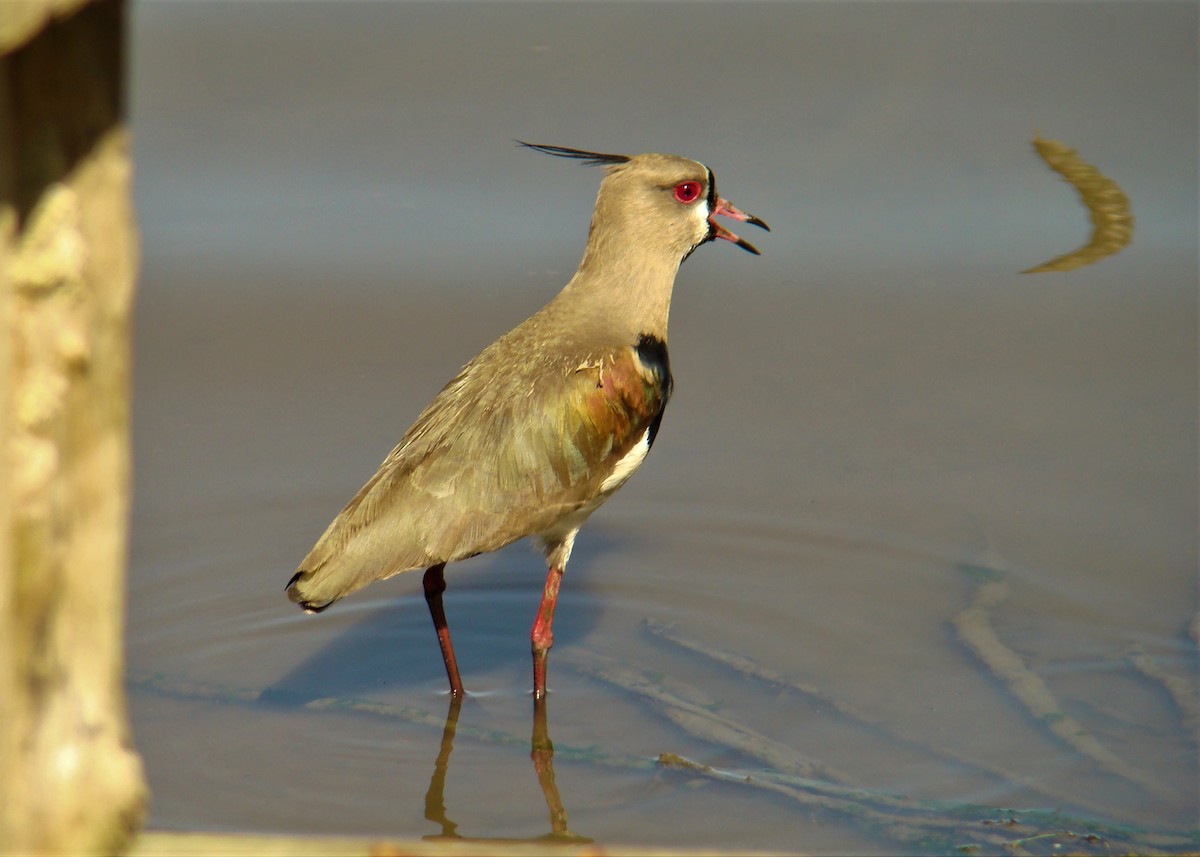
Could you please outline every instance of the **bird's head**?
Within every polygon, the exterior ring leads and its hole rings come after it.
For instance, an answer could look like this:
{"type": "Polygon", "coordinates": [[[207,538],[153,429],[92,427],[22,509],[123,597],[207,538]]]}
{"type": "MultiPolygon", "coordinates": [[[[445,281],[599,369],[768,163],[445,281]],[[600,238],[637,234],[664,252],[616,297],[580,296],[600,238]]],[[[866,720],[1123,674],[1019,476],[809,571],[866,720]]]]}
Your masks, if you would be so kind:
{"type": "Polygon", "coordinates": [[[718,195],[712,171],[702,163],[677,156],[651,153],[633,156],[604,154],[560,147],[520,143],[525,146],[551,155],[581,160],[586,164],[608,166],[608,172],[601,185],[592,224],[592,241],[604,241],[609,233],[628,246],[641,247],[650,252],[667,252],[682,260],[701,244],[718,238],[729,241],[756,255],[759,250],[716,221],[717,215],[748,223],[770,231],[765,222],[740,210],[718,195]]]}

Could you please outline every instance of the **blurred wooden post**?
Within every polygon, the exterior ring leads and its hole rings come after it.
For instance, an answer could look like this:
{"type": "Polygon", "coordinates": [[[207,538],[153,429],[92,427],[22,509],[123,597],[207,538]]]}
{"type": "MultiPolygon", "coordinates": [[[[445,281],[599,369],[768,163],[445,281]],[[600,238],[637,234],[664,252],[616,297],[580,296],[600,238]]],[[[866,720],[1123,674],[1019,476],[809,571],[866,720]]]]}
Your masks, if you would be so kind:
{"type": "Polygon", "coordinates": [[[0,0],[0,452],[0,780],[0,852],[96,854],[123,851],[140,823],[146,795],[140,761],[131,745],[124,702],[122,653],[124,574],[129,487],[129,330],[136,247],[130,195],[129,141],[123,113],[125,0],[0,0]]]}

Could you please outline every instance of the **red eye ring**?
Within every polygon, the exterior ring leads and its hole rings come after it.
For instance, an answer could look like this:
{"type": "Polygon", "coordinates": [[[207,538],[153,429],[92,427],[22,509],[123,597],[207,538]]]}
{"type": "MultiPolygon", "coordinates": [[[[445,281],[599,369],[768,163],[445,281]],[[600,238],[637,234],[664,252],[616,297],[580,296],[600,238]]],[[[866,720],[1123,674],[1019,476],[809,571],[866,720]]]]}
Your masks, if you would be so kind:
{"type": "Polygon", "coordinates": [[[680,204],[691,204],[700,198],[703,187],[701,182],[694,180],[688,180],[676,185],[673,190],[674,197],[680,204]]]}

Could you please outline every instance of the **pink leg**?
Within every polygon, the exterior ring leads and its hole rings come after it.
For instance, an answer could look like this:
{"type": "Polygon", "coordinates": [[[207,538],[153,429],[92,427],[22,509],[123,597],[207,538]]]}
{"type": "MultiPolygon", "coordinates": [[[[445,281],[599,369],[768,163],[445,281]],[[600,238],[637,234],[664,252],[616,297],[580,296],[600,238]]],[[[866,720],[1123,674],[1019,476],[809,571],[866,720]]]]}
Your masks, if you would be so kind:
{"type": "Polygon", "coordinates": [[[562,569],[550,566],[543,594],[531,632],[534,675],[534,700],[544,699],[546,692],[546,667],[548,653],[553,644],[552,622],[562,577],[562,569]]]}
{"type": "Polygon", "coordinates": [[[427,569],[423,578],[423,586],[426,600],[429,607],[443,657],[450,686],[450,691],[453,698],[461,698],[465,693],[461,680],[442,603],[442,595],[446,587],[443,572],[445,564],[441,563],[427,569]]]}

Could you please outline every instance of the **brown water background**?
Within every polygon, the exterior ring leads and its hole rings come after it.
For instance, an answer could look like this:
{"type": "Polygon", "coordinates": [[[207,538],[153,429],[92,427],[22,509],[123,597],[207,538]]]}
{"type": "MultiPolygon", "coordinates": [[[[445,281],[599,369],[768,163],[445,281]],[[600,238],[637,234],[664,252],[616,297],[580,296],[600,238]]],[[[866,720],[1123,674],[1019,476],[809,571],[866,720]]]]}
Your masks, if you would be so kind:
{"type": "MultiPolygon", "coordinates": [[[[667,751],[728,768],[754,767],[735,751],[687,736],[634,698],[570,667],[570,651],[593,652],[701,687],[715,708],[872,788],[923,798],[1049,808],[1169,830],[1197,825],[1197,744],[1160,686],[1132,671],[1125,656],[1134,644],[1194,688],[1198,657],[1184,630],[1197,614],[1197,5],[1193,3],[962,3],[630,4],[142,1],[132,6],[132,108],[143,263],[136,324],[135,491],[128,636],[132,720],[152,787],[154,828],[430,835],[424,804],[441,728],[301,706],[315,697],[357,698],[445,714],[445,677],[415,574],[375,585],[317,618],[300,614],[282,592],[297,562],[438,388],[479,349],[547,301],[575,270],[600,173],[517,149],[513,138],[606,151],[680,153],[711,165],[723,196],[772,224],[756,259],[726,244],[702,247],[680,270],[669,337],[676,389],[653,456],[582,532],[563,586],[550,665],[550,733],[557,744],[649,759],[667,751]],[[1057,741],[957,639],[950,621],[971,601],[979,565],[1002,574],[1010,595],[991,615],[997,632],[1099,741],[1163,787],[1157,796],[1120,781],[1057,741]],[[1138,218],[1133,246],[1098,265],[1067,274],[1017,274],[1086,240],[1087,214],[1028,144],[1033,132],[1068,142],[1122,185],[1138,218]],[[660,621],[855,706],[899,731],[1026,778],[1005,782],[865,733],[822,706],[747,683],[645,633],[644,620],[660,621]],[[170,685],[266,691],[270,704],[154,691],[146,675],[170,685]]],[[[605,768],[559,758],[556,777],[574,831],[604,842],[848,852],[896,850],[864,829],[763,794],[658,772],[605,768]]],[[[449,568],[447,606],[468,690],[461,726],[527,737],[530,725],[528,632],[545,570],[525,543],[449,568]]],[[[527,746],[460,737],[447,775],[446,810],[466,835],[533,837],[549,829],[527,746]]]]}

